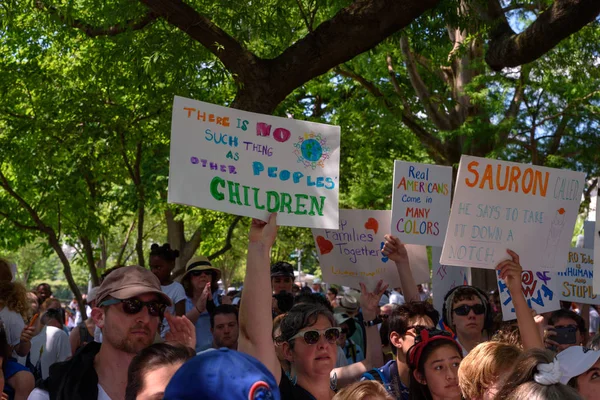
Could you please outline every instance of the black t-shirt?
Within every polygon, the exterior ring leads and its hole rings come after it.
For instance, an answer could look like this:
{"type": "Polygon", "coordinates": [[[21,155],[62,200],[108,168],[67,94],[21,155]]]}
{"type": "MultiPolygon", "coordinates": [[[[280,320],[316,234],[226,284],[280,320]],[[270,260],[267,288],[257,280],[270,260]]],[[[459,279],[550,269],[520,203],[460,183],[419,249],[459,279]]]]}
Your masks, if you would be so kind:
{"type": "Polygon", "coordinates": [[[315,400],[314,396],[313,396],[307,391],[298,385],[293,385],[283,369],[282,370],[282,374],[279,386],[281,397],[282,400],[315,400]]]}

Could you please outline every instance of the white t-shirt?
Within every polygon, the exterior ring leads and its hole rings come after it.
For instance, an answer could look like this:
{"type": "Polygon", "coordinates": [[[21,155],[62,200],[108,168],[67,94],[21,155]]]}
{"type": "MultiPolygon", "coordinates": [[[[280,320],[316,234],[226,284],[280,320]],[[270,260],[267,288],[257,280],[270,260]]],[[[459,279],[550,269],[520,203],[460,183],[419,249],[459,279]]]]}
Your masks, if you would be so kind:
{"type": "Polygon", "coordinates": [[[405,304],[405,300],[402,294],[394,290],[391,293],[390,297],[389,295],[389,303],[392,304],[396,304],[400,305],[405,304]]]}
{"type": "Polygon", "coordinates": [[[15,346],[20,343],[20,339],[22,331],[25,327],[24,321],[21,315],[4,307],[0,312],[0,319],[4,326],[9,346],[15,346]]]}
{"type": "MultiPolygon", "coordinates": [[[[28,398],[28,400],[50,400],[50,397],[48,392],[44,390],[37,388],[35,388],[30,394],[28,398]]],[[[112,400],[107,394],[102,387],[98,383],[98,395],[97,400],[112,400]]]]}
{"type": "MultiPolygon", "coordinates": [[[[35,367],[39,360],[41,368],[42,378],[45,379],[49,376],[49,368],[53,363],[64,361],[71,356],[71,349],[68,335],[61,329],[51,326],[45,326],[40,333],[31,339],[30,361],[35,367]]],[[[23,365],[26,365],[26,357],[19,357],[18,362],[23,365]]]]}
{"type": "MultiPolygon", "coordinates": [[[[176,282],[172,282],[171,284],[165,286],[161,285],[161,289],[166,295],[170,297],[173,303],[173,306],[169,306],[166,310],[172,315],[175,315],[175,304],[183,300],[186,300],[186,296],[185,291],[183,287],[180,283],[176,282]]],[[[164,340],[165,335],[170,329],[165,319],[163,322],[163,327],[161,331],[161,336],[164,340]]]]}

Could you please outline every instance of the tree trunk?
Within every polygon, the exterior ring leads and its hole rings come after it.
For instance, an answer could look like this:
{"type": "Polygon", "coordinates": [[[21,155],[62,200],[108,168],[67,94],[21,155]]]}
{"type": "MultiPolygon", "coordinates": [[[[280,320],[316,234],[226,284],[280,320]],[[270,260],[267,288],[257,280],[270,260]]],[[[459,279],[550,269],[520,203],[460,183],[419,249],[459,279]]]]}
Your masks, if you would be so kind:
{"type": "Polygon", "coordinates": [[[80,237],[80,242],[82,243],[84,250],[86,261],[90,274],[90,278],[92,282],[92,286],[94,287],[99,285],[99,278],[97,273],[95,260],[94,257],[94,250],[90,239],[86,237],[80,237]]]}
{"type": "Polygon", "coordinates": [[[176,265],[172,275],[175,280],[184,274],[186,263],[192,258],[199,246],[202,239],[200,226],[197,228],[189,241],[185,240],[184,223],[182,220],[175,220],[176,216],[170,208],[165,211],[165,218],[167,225],[167,239],[172,249],[177,249],[180,253],[179,257],[176,260],[176,265]]]}

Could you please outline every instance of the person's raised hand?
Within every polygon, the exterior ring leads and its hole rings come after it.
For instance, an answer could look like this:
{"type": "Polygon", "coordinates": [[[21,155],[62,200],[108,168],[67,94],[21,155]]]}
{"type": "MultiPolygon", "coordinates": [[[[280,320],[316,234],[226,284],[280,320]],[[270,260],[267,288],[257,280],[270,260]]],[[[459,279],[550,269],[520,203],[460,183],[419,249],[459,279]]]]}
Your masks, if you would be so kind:
{"type": "Polygon", "coordinates": [[[253,219],[252,222],[249,233],[249,244],[259,244],[265,246],[265,248],[271,248],[276,238],[277,234],[278,227],[276,221],[277,217],[277,213],[273,213],[269,215],[268,223],[264,221],[257,219],[253,219]]]}
{"type": "Polygon", "coordinates": [[[387,257],[391,260],[395,262],[401,262],[408,261],[408,253],[406,248],[399,238],[388,234],[384,236],[385,241],[382,250],[382,254],[387,257]]]}
{"type": "Polygon", "coordinates": [[[360,304],[365,320],[371,320],[376,318],[379,313],[379,303],[381,298],[383,294],[387,289],[389,285],[384,285],[383,280],[379,280],[373,292],[369,292],[366,287],[364,283],[360,282],[361,293],[360,300],[360,304]]]}
{"type": "Polygon", "coordinates": [[[165,336],[165,341],[168,343],[178,343],[191,348],[195,350],[196,342],[196,332],[194,324],[185,316],[174,316],[167,312],[166,311],[165,316],[170,329],[165,336]]]}
{"type": "Polygon", "coordinates": [[[518,254],[511,250],[507,249],[507,253],[511,256],[511,260],[504,260],[499,263],[496,268],[499,272],[499,277],[504,280],[510,292],[512,293],[517,290],[522,290],[521,281],[522,283],[522,277],[521,277],[523,270],[521,266],[518,254]]]}
{"type": "Polygon", "coordinates": [[[211,282],[207,282],[205,286],[201,295],[195,305],[197,311],[201,314],[205,311],[206,311],[206,304],[208,300],[212,300],[211,282]]]}

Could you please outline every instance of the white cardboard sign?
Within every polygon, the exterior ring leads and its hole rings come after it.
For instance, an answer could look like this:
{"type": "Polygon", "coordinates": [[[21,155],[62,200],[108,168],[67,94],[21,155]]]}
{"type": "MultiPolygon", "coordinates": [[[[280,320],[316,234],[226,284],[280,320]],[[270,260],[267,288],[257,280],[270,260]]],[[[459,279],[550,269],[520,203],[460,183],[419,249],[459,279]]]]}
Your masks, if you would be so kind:
{"type": "MultiPolygon", "coordinates": [[[[391,214],[390,210],[348,210],[340,209],[340,216],[339,229],[312,229],[324,282],[358,288],[360,282],[365,283],[369,289],[373,289],[378,281],[382,278],[392,288],[401,286],[395,263],[381,253],[385,235],[390,222],[391,214]]],[[[415,280],[429,281],[429,273],[428,260],[425,246],[407,245],[411,267],[415,275],[415,280]]]]}
{"type": "MultiPolygon", "coordinates": [[[[523,271],[522,278],[522,290],[529,307],[536,310],[538,314],[554,311],[560,308],[558,293],[559,288],[556,274],[548,271],[523,271]]],[[[498,277],[497,278],[503,317],[503,321],[516,319],[516,315],[513,304],[511,295],[504,281],[498,277]]]]}
{"type": "Polygon", "coordinates": [[[582,248],[571,248],[568,257],[568,261],[565,267],[556,272],[559,288],[559,299],[564,301],[588,304],[600,304],[600,296],[596,296],[593,292],[593,250],[582,248]]]}
{"type": "Polygon", "coordinates": [[[394,164],[394,182],[392,202],[392,219],[391,230],[392,234],[399,237],[404,243],[437,246],[442,246],[448,222],[449,215],[452,181],[452,168],[447,166],[441,166],[400,161],[396,160],[394,164]]]}
{"type": "Polygon", "coordinates": [[[516,252],[524,269],[536,271],[555,271],[565,265],[584,185],[584,173],[468,156],[462,156],[459,168],[452,208],[441,259],[442,264],[494,269],[501,260],[509,259],[506,248],[516,252]]]}
{"type": "Polygon", "coordinates": [[[339,127],[242,111],[176,96],[173,103],[168,201],[266,220],[271,212],[278,212],[278,225],[310,227],[338,228],[338,208],[340,133],[339,127]]]}
{"type": "Polygon", "coordinates": [[[471,272],[470,268],[466,267],[447,266],[439,263],[442,250],[441,247],[432,247],[432,284],[433,302],[435,309],[441,312],[443,308],[444,298],[447,293],[456,286],[467,285],[471,285],[471,272]]]}
{"type": "Polygon", "coordinates": [[[594,240],[594,257],[596,261],[594,270],[596,273],[593,279],[593,286],[595,294],[600,294],[600,239],[600,224],[598,221],[600,218],[598,213],[600,202],[600,191],[596,199],[596,218],[595,229],[593,230],[594,240]]]}

